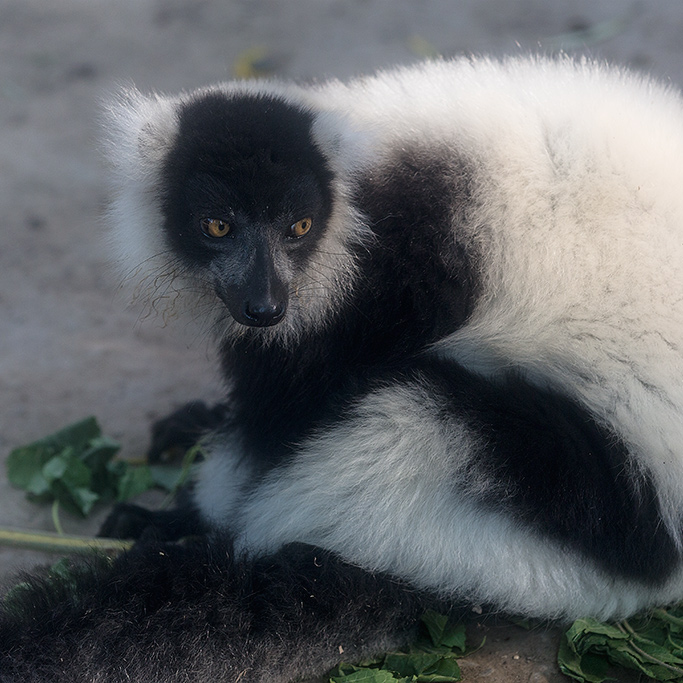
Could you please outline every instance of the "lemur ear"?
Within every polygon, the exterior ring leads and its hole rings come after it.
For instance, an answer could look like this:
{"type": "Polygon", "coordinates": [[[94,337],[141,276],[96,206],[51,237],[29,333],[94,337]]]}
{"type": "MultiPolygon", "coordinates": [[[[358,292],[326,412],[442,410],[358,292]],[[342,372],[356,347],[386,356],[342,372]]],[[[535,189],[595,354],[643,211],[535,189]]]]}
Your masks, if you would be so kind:
{"type": "Polygon", "coordinates": [[[120,89],[116,96],[105,104],[103,125],[105,150],[106,156],[114,171],[131,180],[144,181],[149,178],[150,174],[156,175],[162,160],[171,147],[178,131],[177,98],[169,98],[157,95],[147,96],[143,95],[133,87],[120,89]]]}
{"type": "Polygon", "coordinates": [[[110,201],[106,213],[110,229],[107,234],[115,261],[119,262],[123,274],[143,263],[147,264],[146,273],[153,272],[156,262],[151,257],[163,253],[165,248],[161,231],[157,229],[163,222],[160,210],[160,201],[163,163],[178,134],[179,123],[177,114],[179,99],[155,95],[144,96],[134,88],[123,88],[104,107],[102,118],[102,144],[106,161],[110,169],[110,201]]]}

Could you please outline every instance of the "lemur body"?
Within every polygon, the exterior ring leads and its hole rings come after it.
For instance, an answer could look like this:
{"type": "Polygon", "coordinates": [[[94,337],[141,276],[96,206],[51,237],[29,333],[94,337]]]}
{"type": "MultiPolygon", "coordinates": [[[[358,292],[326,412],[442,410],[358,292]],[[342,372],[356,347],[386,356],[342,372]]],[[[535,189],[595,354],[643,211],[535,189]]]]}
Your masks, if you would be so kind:
{"type": "Polygon", "coordinates": [[[648,80],[591,63],[566,60],[440,61],[354,81],[305,87],[274,83],[229,83],[171,99],[130,93],[112,109],[111,153],[117,184],[111,215],[125,267],[136,271],[154,302],[174,291],[174,302],[217,332],[229,392],[203,448],[206,454],[186,508],[161,516],[126,508],[108,526],[114,530],[151,523],[170,538],[198,528],[207,536],[198,549],[164,546],[166,569],[145,545],[89,584],[94,591],[125,576],[130,585],[107,613],[112,629],[152,619],[151,641],[137,653],[130,644],[113,649],[130,664],[99,663],[110,678],[132,672],[162,681],[158,655],[205,632],[214,635],[181,663],[188,681],[210,672],[215,680],[280,680],[317,670],[334,660],[334,645],[356,644],[360,655],[406,639],[406,622],[427,605],[481,602],[505,611],[543,618],[618,617],[683,597],[682,529],[683,485],[683,103],[679,95],[648,80]],[[178,625],[189,608],[197,619],[184,640],[160,619],[165,608],[178,625]],[[168,587],[168,605],[150,608],[142,580],[168,587]],[[192,592],[194,556],[212,567],[196,566],[204,586],[199,598],[192,592]],[[271,600],[253,605],[254,581],[271,600]],[[279,632],[259,619],[276,613],[279,632]],[[130,606],[143,600],[144,618],[130,606]]]}

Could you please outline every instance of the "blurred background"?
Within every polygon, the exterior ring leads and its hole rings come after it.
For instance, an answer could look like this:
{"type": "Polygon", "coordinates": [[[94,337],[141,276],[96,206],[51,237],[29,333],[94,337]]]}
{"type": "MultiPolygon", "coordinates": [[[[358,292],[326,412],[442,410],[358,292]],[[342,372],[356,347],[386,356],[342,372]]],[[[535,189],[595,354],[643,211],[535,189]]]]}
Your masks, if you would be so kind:
{"type": "MultiPolygon", "coordinates": [[[[133,83],[145,91],[173,92],[231,78],[272,76],[306,81],[349,76],[431,57],[481,53],[500,55],[564,51],[607,59],[654,75],[677,86],[683,79],[683,3],[679,0],[87,0],[0,0],[0,460],[14,447],[36,439],[82,417],[95,413],[106,433],[123,442],[123,457],[139,458],[146,449],[150,422],[191,398],[216,399],[221,388],[205,336],[180,321],[167,326],[160,320],[147,320],[118,293],[120,277],[108,267],[107,228],[101,218],[107,195],[105,173],[98,145],[99,102],[120,84],[133,83]]],[[[556,631],[525,632],[504,627],[489,634],[488,646],[464,665],[468,680],[561,681],[554,665],[556,631]]],[[[0,472],[0,526],[51,530],[50,510],[30,503],[7,483],[3,468],[0,472]]],[[[45,559],[39,553],[0,547],[0,577],[45,559]]],[[[62,521],[68,533],[90,533],[99,526],[104,510],[86,522],[64,515],[62,521]]]]}

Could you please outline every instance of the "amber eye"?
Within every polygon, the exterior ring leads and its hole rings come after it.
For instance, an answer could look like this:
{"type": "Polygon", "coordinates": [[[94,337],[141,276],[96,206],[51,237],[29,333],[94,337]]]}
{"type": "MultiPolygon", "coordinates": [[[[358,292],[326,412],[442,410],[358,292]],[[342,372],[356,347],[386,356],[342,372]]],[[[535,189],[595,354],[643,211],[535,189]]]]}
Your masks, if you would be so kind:
{"type": "Polygon", "coordinates": [[[289,236],[294,238],[298,238],[302,237],[307,234],[310,230],[312,226],[312,218],[305,218],[294,223],[289,229],[289,236]]]}
{"type": "Polygon", "coordinates": [[[218,238],[226,236],[230,231],[230,225],[226,222],[219,219],[203,218],[200,223],[203,233],[209,237],[218,238]]]}

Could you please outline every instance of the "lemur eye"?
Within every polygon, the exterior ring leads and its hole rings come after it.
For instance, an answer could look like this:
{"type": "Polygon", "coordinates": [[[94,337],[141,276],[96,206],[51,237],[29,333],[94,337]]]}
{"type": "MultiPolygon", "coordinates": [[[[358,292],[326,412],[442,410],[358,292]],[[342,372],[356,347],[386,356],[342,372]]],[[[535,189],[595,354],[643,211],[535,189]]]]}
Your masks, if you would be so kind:
{"type": "Polygon", "coordinates": [[[302,237],[307,234],[310,230],[312,226],[312,218],[305,218],[298,221],[292,225],[289,229],[288,235],[294,238],[298,238],[302,237]]]}
{"type": "Polygon", "coordinates": [[[203,218],[200,222],[201,228],[204,234],[209,237],[218,238],[226,236],[230,231],[230,225],[226,222],[219,219],[203,218]]]}

